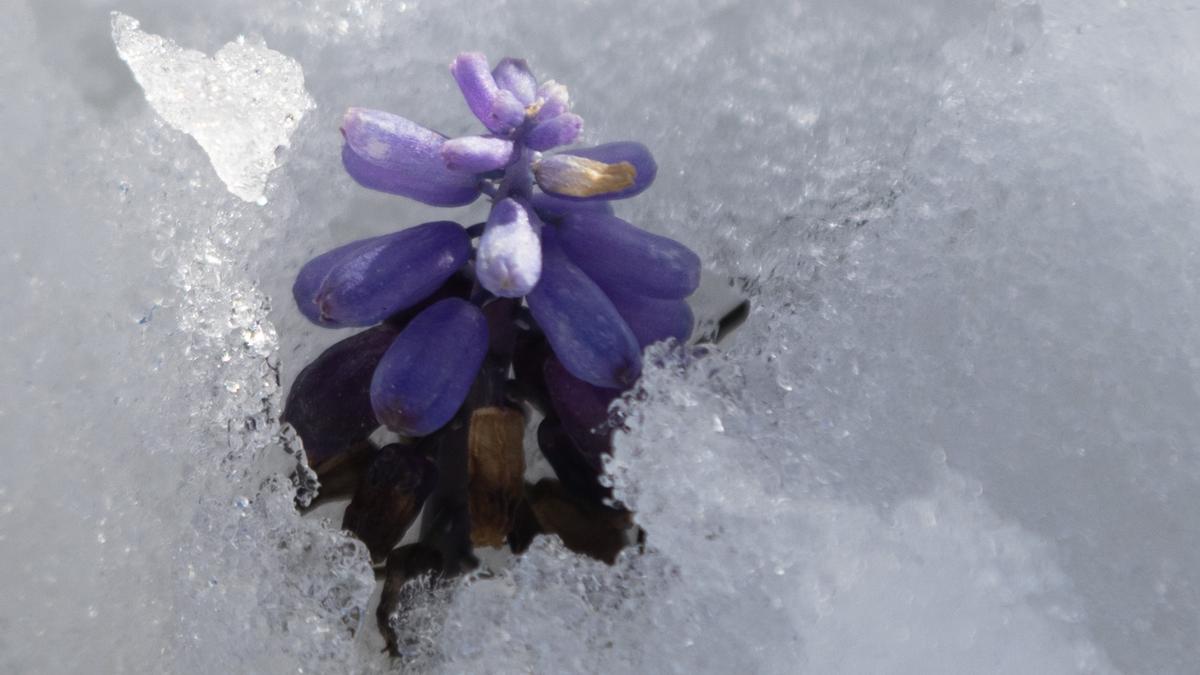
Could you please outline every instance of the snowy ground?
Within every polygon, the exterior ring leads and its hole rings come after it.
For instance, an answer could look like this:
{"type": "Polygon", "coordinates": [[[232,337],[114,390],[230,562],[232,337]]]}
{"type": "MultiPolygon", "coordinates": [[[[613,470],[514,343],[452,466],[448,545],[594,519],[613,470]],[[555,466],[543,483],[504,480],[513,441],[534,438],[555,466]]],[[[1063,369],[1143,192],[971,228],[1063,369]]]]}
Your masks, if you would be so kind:
{"type": "Polygon", "coordinates": [[[374,584],[363,549],[328,524],[295,516],[276,421],[282,393],[306,359],[340,336],[308,326],[289,303],[290,276],[302,261],[336,243],[431,219],[439,211],[356,188],[339,168],[337,118],[349,104],[392,110],[455,135],[474,126],[445,68],[460,49],[527,57],[538,73],[567,83],[592,141],[634,138],[652,147],[661,167],[656,187],[618,210],[627,219],[690,244],[716,273],[749,279],[756,307],[733,348],[692,365],[670,359],[649,374],[613,471],[649,533],[650,550],[607,569],[543,544],[496,579],[479,580],[423,608],[411,627],[426,647],[411,668],[447,672],[1190,673],[1200,657],[1200,158],[1200,11],[1188,1],[804,0],[509,2],[353,0],[0,0],[0,282],[5,345],[0,366],[0,672],[386,672],[368,601],[374,584]],[[141,22],[115,22],[128,66],[113,47],[113,9],[141,22]]]}

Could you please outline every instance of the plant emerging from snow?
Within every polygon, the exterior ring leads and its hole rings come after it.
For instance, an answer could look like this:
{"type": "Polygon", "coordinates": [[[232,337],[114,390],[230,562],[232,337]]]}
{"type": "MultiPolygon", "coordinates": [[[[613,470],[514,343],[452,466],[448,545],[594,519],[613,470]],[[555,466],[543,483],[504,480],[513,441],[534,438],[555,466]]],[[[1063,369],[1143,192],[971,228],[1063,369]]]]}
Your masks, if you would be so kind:
{"type": "Polygon", "coordinates": [[[609,404],[639,378],[642,347],[663,340],[687,341],[694,324],[686,299],[698,286],[701,261],[681,243],[643,231],[613,215],[611,202],[640,194],[651,185],[658,169],[648,149],[637,142],[620,142],[559,151],[578,139],[584,120],[571,111],[567,88],[551,80],[539,84],[524,60],[505,58],[492,70],[483,54],[464,53],[453,61],[449,70],[487,133],[451,139],[402,117],[382,111],[350,108],[342,123],[344,167],[360,185],[437,206],[461,206],[485,195],[492,201],[487,221],[470,227],[443,220],[344,245],[314,258],[300,270],[292,291],[301,313],[321,327],[371,327],[333,346],[302,371],[290,393],[284,418],[297,429],[326,498],[341,484],[353,496],[343,525],[365,541],[377,561],[386,558],[392,591],[420,572],[448,576],[473,566],[472,545],[508,546],[519,552],[538,531],[555,532],[572,548],[610,560],[625,543],[631,520],[602,481],[604,455],[610,452],[609,404]],[[543,413],[537,442],[559,480],[524,485],[523,432],[527,411],[543,413]],[[420,542],[394,549],[424,507],[420,542]],[[367,440],[383,425],[400,439],[379,449],[367,440]]]}

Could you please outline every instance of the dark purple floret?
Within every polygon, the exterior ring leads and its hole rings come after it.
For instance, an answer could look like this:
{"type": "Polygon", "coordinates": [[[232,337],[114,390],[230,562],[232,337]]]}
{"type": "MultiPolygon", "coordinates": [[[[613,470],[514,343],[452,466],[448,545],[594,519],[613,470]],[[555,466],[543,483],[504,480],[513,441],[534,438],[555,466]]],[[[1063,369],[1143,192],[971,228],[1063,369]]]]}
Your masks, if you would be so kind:
{"type": "Polygon", "coordinates": [[[620,389],[605,388],[592,385],[576,377],[557,358],[549,358],[544,367],[544,376],[552,407],[566,432],[583,452],[590,457],[598,457],[602,454],[610,452],[611,427],[609,423],[609,406],[621,393],[620,389]]]}
{"type": "Polygon", "coordinates": [[[327,349],[300,372],[290,389],[282,419],[294,427],[302,440],[309,466],[319,471],[323,464],[353,447],[366,441],[379,424],[371,407],[370,384],[375,367],[400,331],[387,326],[378,326],[342,340],[327,349]]]}
{"type": "Polygon", "coordinates": [[[606,289],[606,293],[643,348],[652,344],[672,338],[681,343],[686,342],[692,333],[694,324],[694,316],[686,301],[654,298],[610,291],[606,289]]]}
{"type": "Polygon", "coordinates": [[[351,243],[315,258],[303,267],[293,287],[294,297],[302,313],[313,322],[326,326],[365,326],[375,324],[429,296],[466,262],[471,250],[470,241],[461,225],[448,221],[439,221],[421,225],[387,235],[351,243]]]}
{"type": "Polygon", "coordinates": [[[381,238],[377,237],[351,242],[328,251],[308,261],[298,273],[292,288],[293,297],[301,313],[312,322],[328,327],[341,327],[335,322],[322,316],[316,301],[331,270],[339,266],[354,255],[357,251],[381,238]]]}
{"type": "Polygon", "coordinates": [[[583,121],[581,117],[572,113],[565,113],[534,126],[525,137],[524,142],[529,148],[539,151],[544,151],[562,145],[573,143],[582,131],[583,121]]]}
{"type": "Polygon", "coordinates": [[[697,255],[685,246],[674,240],[647,232],[611,215],[575,213],[564,218],[558,229],[561,245],[573,262],[603,288],[621,291],[625,293],[667,299],[682,299],[694,292],[700,281],[700,261],[697,255]]]}
{"type": "Polygon", "coordinates": [[[641,364],[640,349],[634,336],[604,292],[567,257],[555,240],[550,229],[543,233],[543,267],[541,280],[527,298],[532,315],[545,334],[555,353],[569,371],[580,379],[600,387],[623,388],[632,384],[640,374],[641,364]]]}
{"type": "Polygon", "coordinates": [[[412,436],[422,436],[437,430],[452,418],[465,398],[488,349],[488,333],[484,316],[476,306],[464,300],[452,298],[437,302],[419,314],[398,336],[384,355],[374,374],[370,388],[372,405],[379,421],[395,431],[412,436]]]}
{"type": "Polygon", "coordinates": [[[612,497],[612,489],[602,484],[600,480],[604,473],[604,457],[612,454],[611,441],[613,426],[610,420],[609,408],[621,391],[595,387],[572,376],[557,359],[551,357],[545,364],[544,377],[552,408],[537,430],[539,448],[553,468],[559,480],[576,494],[594,503],[604,503],[612,497]]]}
{"type": "Polygon", "coordinates": [[[566,216],[577,213],[594,213],[611,215],[613,210],[610,202],[601,200],[595,201],[582,201],[566,199],[543,193],[536,193],[529,201],[541,219],[548,223],[558,224],[566,216]]]}

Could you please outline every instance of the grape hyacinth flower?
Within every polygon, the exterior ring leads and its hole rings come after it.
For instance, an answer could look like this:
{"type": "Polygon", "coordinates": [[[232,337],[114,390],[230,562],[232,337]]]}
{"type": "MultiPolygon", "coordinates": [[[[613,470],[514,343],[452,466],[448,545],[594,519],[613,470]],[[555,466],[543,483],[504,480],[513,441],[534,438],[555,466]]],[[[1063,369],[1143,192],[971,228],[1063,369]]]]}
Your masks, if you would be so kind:
{"type": "Polygon", "coordinates": [[[630,140],[572,149],[584,126],[563,85],[553,81],[539,83],[524,60],[505,58],[492,69],[483,54],[463,53],[449,67],[469,107],[485,128],[481,134],[452,138],[389,112],[350,107],[344,116],[342,160],[347,173],[362,186],[438,206],[462,206],[484,196],[492,202],[486,222],[468,227],[441,220],[340,246],[309,261],[298,273],[292,292],[302,314],[318,326],[367,328],[325,351],[299,375],[290,392],[283,418],[300,433],[309,463],[324,484],[338,471],[363,472],[345,526],[367,541],[377,560],[393,549],[428,496],[421,541],[397,550],[447,574],[460,569],[472,546],[507,538],[515,552],[538,532],[555,532],[582,551],[610,561],[618,548],[596,546],[586,533],[607,528],[598,541],[623,541],[612,524],[632,522],[599,480],[610,445],[609,404],[638,380],[644,347],[661,340],[687,341],[694,321],[686,300],[699,284],[700,259],[680,242],[646,232],[614,215],[611,202],[639,195],[653,183],[658,169],[648,148],[630,140]],[[559,477],[555,485],[522,486],[524,404],[545,415],[538,434],[540,448],[559,477]],[[369,438],[382,425],[401,438],[382,455],[369,438]],[[470,513],[489,504],[504,504],[501,514],[470,513]],[[403,493],[403,508],[391,505],[403,493]],[[487,534],[476,527],[486,519],[487,534]]]}
{"type": "Polygon", "coordinates": [[[459,54],[449,68],[470,108],[489,133],[451,139],[396,114],[351,107],[343,118],[343,162],[348,173],[362,185],[439,206],[466,205],[486,193],[494,202],[474,252],[465,228],[448,221],[428,223],[383,236],[347,244],[315,258],[302,268],[293,290],[298,307],[312,321],[323,326],[372,326],[423,301],[460,269],[472,276],[482,292],[474,302],[440,303],[417,315],[380,361],[371,388],[372,407],[381,422],[406,435],[424,435],[447,423],[461,402],[480,365],[487,337],[478,308],[488,297],[523,298],[563,366],[574,376],[596,387],[624,389],[640,374],[640,348],[666,336],[686,340],[691,321],[684,300],[698,285],[700,264],[697,255],[677,242],[641,230],[611,214],[609,201],[638,195],[654,181],[657,167],[647,147],[629,141],[546,153],[576,140],[584,123],[571,109],[566,87],[551,80],[539,85],[524,60],[505,58],[492,70],[482,53],[459,54]],[[435,347],[446,354],[425,353],[435,347]]]}

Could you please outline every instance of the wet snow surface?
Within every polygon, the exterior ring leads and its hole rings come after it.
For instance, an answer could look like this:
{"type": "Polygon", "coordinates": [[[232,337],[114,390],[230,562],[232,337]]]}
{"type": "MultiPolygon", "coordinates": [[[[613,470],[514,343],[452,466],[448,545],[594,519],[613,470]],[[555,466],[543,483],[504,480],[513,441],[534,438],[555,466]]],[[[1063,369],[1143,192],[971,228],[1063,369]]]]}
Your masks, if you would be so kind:
{"type": "MultiPolygon", "coordinates": [[[[296,516],[276,417],[291,377],[340,333],[309,327],[289,303],[290,274],[308,257],[338,243],[439,217],[445,212],[356,188],[339,168],[337,119],[350,104],[391,110],[454,135],[475,127],[445,68],[459,49],[526,56],[539,74],[568,84],[590,142],[635,138],[652,147],[661,169],[655,189],[617,209],[623,217],[693,246],[712,272],[747,279],[756,305],[732,348],[693,363],[665,353],[648,372],[613,466],[616,481],[649,533],[648,550],[606,568],[544,543],[495,578],[477,580],[413,607],[406,628],[415,645],[409,669],[442,672],[1187,673],[1200,661],[1200,234],[1196,185],[1200,179],[1200,13],[1188,2],[841,1],[505,3],[369,1],[0,0],[0,98],[4,347],[0,361],[0,672],[271,672],[390,671],[369,604],[374,584],[364,548],[328,523],[296,516]],[[141,22],[139,63],[120,61],[112,39],[113,9],[141,22]],[[246,140],[258,118],[244,110],[298,113],[283,127],[246,140]],[[178,95],[229,84],[255,106],[178,95]],[[281,66],[279,78],[254,72],[254,58],[281,66]]],[[[474,223],[484,211],[479,203],[453,216],[474,223]]]]}

